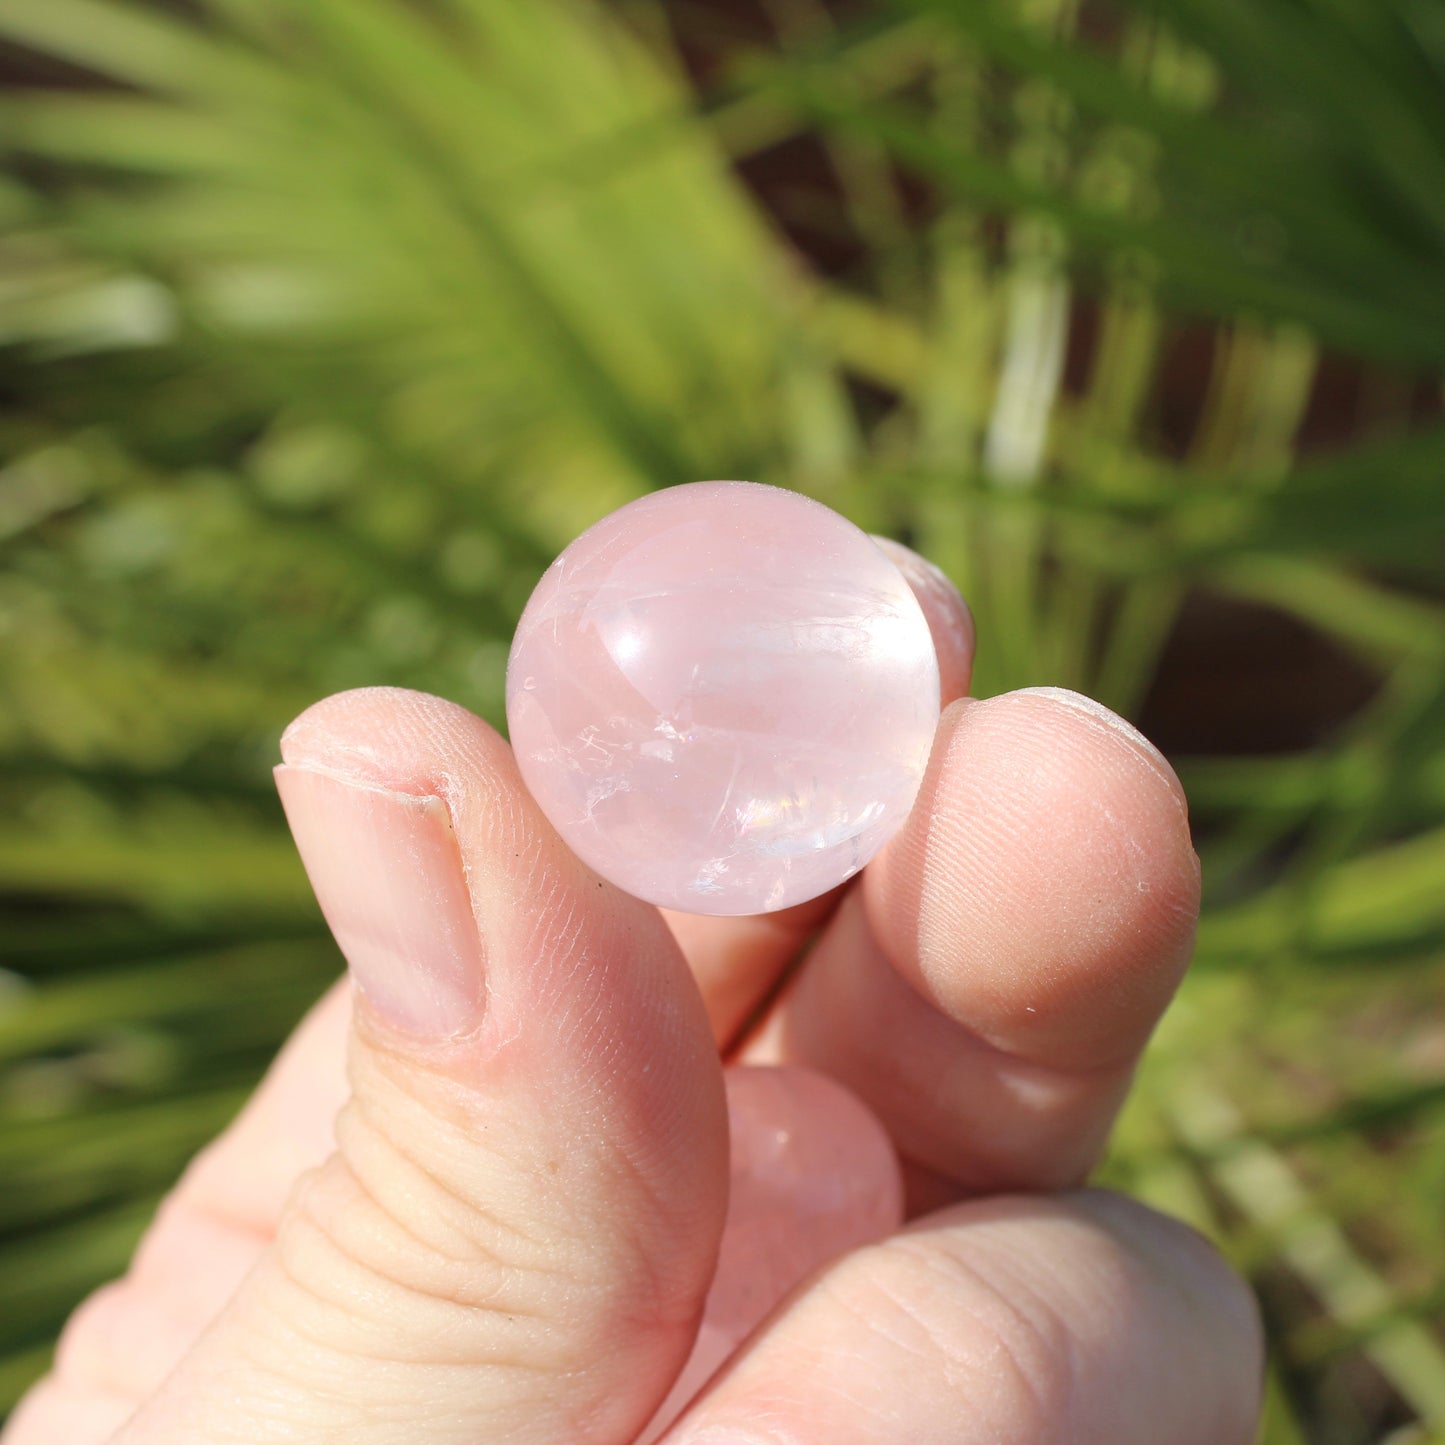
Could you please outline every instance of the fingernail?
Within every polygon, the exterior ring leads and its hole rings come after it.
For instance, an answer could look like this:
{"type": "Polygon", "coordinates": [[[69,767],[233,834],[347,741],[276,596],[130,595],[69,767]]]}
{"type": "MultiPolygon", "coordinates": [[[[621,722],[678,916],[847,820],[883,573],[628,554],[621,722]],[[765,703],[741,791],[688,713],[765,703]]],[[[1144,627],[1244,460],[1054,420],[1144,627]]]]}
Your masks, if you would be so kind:
{"type": "Polygon", "coordinates": [[[274,769],[278,791],[300,855],[327,923],[348,962],[353,981],[370,1006],[393,1027],[418,1035],[447,1038],[469,1031],[480,1021],[485,998],[484,954],[449,813],[440,797],[396,792],[302,766],[283,765],[274,769]]]}

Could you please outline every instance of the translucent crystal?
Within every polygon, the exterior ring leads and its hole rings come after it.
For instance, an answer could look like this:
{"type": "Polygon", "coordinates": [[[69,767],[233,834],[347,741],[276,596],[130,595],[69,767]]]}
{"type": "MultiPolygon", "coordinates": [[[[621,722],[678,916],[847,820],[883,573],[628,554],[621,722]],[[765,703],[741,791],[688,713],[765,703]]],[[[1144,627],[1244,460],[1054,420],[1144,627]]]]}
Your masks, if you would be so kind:
{"type": "Polygon", "coordinates": [[[513,748],[528,789],[566,842],[595,871],[641,899],[697,914],[745,914],[784,908],[824,893],[861,869],[899,827],[917,795],[939,712],[939,670],[927,623],[906,581],[870,538],[832,510],[797,493],[741,482],[707,482],[656,492],[609,515],[572,543],[543,575],[519,622],[507,670],[507,712],[513,748]]]}

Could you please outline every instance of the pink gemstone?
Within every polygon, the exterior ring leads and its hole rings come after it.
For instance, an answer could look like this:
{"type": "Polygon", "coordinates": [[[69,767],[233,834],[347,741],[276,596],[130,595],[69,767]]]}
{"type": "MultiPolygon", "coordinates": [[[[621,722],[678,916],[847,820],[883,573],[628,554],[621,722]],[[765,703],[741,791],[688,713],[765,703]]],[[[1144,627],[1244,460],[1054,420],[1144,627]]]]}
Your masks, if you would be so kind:
{"type": "Polygon", "coordinates": [[[870,538],[829,508],[793,492],[742,482],[708,482],[655,492],[612,513],[573,542],[543,575],[519,622],[508,665],[506,713],[522,778],[562,838],[595,871],[643,900],[698,914],[745,914],[784,908],[824,893],[861,869],[898,828],[914,804],[939,712],[939,673],[927,623],[905,579],[870,538]]]}
{"type": "Polygon", "coordinates": [[[644,1445],[661,1435],[732,1353],[794,1287],[832,1260],[894,1232],[903,1223],[903,1189],[897,1157],[885,1129],[857,1098],[834,1081],[804,1069],[736,1066],[725,1070],[730,1126],[730,1179],[727,1217],[715,1274],[693,1349],[669,1396],[639,1440],[644,1445]]]}

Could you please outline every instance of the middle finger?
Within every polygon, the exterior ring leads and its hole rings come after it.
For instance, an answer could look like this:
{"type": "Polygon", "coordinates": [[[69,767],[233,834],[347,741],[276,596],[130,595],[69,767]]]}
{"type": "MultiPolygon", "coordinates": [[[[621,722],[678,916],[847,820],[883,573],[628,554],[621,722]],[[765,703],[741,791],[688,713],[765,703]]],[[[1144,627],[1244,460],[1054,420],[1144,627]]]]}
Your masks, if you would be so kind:
{"type": "Polygon", "coordinates": [[[1075,694],[1037,689],[954,706],[944,716],[921,797],[909,821],[846,899],[744,1058],[802,1064],[830,1074],[863,1098],[888,1128],[910,1168],[911,1206],[916,1210],[967,1195],[1010,1189],[1059,1188],[1082,1180],[1096,1160],[1144,1043],[1182,975],[1191,947],[1198,901],[1198,870],[1180,786],[1158,752],[1122,720],[1075,694]]]}

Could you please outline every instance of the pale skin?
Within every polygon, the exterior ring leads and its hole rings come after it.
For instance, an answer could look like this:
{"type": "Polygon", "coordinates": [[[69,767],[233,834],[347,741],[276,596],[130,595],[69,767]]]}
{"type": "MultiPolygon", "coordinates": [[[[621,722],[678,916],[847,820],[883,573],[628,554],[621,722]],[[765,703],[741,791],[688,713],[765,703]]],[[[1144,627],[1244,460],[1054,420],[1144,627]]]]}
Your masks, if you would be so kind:
{"type": "MultiPolygon", "coordinates": [[[[1262,1342],[1251,1296],[1208,1245],[1182,1226],[1122,1197],[1085,1188],[1150,1032],[1183,976],[1197,919],[1198,875],[1180,786],[1161,756],[1127,725],[1088,700],[1049,689],[967,700],[974,632],[960,601],[918,560],[899,553],[938,643],[946,706],[918,807],[902,832],[859,878],[826,899],[765,919],[669,917],[606,886],[574,860],[523,791],[505,742],[459,706],[382,688],[329,698],[302,715],[282,743],[290,772],[331,781],[286,800],[312,876],[318,847],[343,860],[358,841],[326,803],[336,778],[417,805],[443,842],[409,864],[455,874],[402,891],[389,921],[434,938],[433,899],[464,900],[448,944],[484,974],[485,1015],[458,1031],[418,1030],[366,986],[337,985],[301,1024],[243,1114],[189,1169],[155,1221],[126,1276],[82,1304],[63,1335],[55,1366],[12,1417],[3,1445],[308,1441],[629,1445],[644,1433],[686,1362],[714,1273],[729,1193],[725,1061],[758,1087],[734,1124],[733,1145],[828,1116],[833,1134],[857,1135],[841,1210],[899,1196],[900,1160],[907,1222],[819,1267],[776,1300],[747,1250],[722,1250],[761,1322],[665,1428],[664,1445],[1247,1445],[1257,1422],[1262,1342]]],[[[817,1230],[782,1193],[770,1203],[769,1238],[805,1257],[817,1230]]],[[[407,967],[404,938],[388,964],[407,967]]]]}

